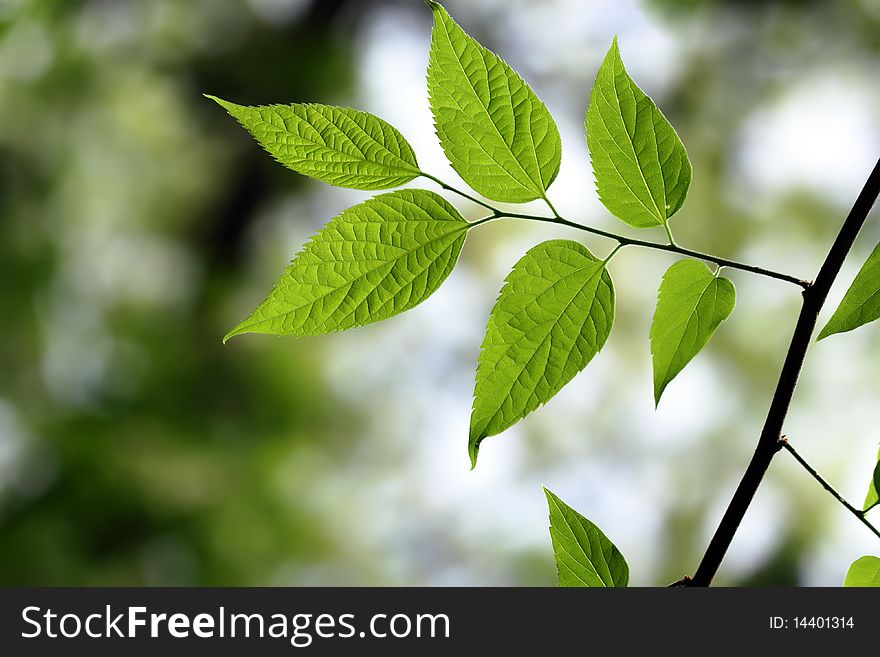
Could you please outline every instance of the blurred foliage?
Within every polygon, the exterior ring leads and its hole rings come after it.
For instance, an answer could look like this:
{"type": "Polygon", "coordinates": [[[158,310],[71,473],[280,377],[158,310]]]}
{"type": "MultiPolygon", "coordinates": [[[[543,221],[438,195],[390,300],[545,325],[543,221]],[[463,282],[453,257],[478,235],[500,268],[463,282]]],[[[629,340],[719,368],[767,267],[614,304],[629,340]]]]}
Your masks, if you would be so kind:
{"type": "Polygon", "coordinates": [[[236,154],[224,136],[223,118],[200,94],[207,89],[239,98],[329,97],[342,91],[351,80],[350,23],[336,22],[345,2],[301,3],[296,14],[270,22],[239,2],[82,2],[40,0],[3,5],[0,51],[0,212],[2,216],[0,313],[4,326],[0,352],[0,421],[6,425],[5,450],[22,453],[13,472],[0,470],[0,576],[2,584],[247,584],[272,582],[287,561],[322,559],[334,550],[305,499],[287,498],[272,475],[279,461],[303,450],[339,448],[353,420],[321,386],[316,370],[320,345],[288,342],[253,354],[221,348],[220,337],[233,319],[227,306],[231,284],[239,278],[246,223],[272,193],[282,194],[301,183],[252,150],[236,154]]]}
{"type": "MultiPolygon", "coordinates": [[[[414,3],[350,0],[0,0],[0,446],[0,581],[2,585],[408,583],[406,570],[380,548],[360,555],[361,539],[347,536],[347,516],[323,517],[327,507],[343,508],[348,500],[326,504],[319,483],[349,473],[340,463],[379,468],[365,453],[365,417],[385,392],[357,404],[325,383],[321,366],[335,339],[261,340],[224,348],[219,340],[277,272],[254,264],[255,225],[313,189],[252,146],[203,92],[250,104],[301,99],[355,106],[358,37],[364,20],[374,11],[414,11],[414,3]],[[259,268],[259,287],[249,287],[259,268]]],[[[779,269],[818,261],[841,209],[815,190],[796,190],[767,206],[754,206],[737,184],[736,145],[752,108],[781,94],[789,84],[829,61],[878,67],[880,12],[872,0],[834,2],[745,2],[698,0],[646,0],[654,21],[684,35],[692,51],[662,98],[662,108],[687,144],[696,172],[692,194],[676,223],[679,242],[736,257],[757,241],[768,245],[758,253],[794,253],[779,269]]],[[[769,395],[787,338],[778,315],[754,314],[716,337],[710,357],[737,406],[701,448],[670,455],[656,467],[669,472],[647,518],[658,524],[652,578],[674,582],[694,564],[704,546],[705,524],[718,514],[712,490],[725,500],[740,470],[769,395]],[[734,418],[745,407],[752,421],[734,418]]],[[[591,428],[589,447],[596,464],[635,468],[655,447],[637,442],[609,400],[627,398],[634,374],[649,367],[643,350],[653,289],[639,299],[624,271],[615,340],[619,375],[609,376],[601,402],[559,422],[591,428]]],[[[549,540],[540,552],[520,545],[462,546],[454,530],[465,521],[413,511],[426,523],[394,547],[418,554],[417,581],[431,583],[440,566],[467,562],[466,582],[552,583],[549,540]],[[486,575],[500,561],[509,566],[486,575]]],[[[743,582],[785,584],[798,582],[806,554],[824,539],[822,525],[812,512],[821,491],[792,500],[788,509],[801,525],[781,525],[771,551],[743,582]]],[[[489,46],[498,47],[509,6],[568,19],[576,3],[448,2],[451,11],[489,46]]],[[[584,458],[586,448],[577,432],[548,448],[538,421],[528,442],[531,474],[553,472],[549,464],[584,458]]],[[[559,78],[580,113],[599,58],[571,65],[579,79],[559,78]]],[[[466,259],[477,271],[490,245],[475,236],[466,259]]],[[[394,460],[373,476],[375,482],[406,462],[394,460]]],[[[456,354],[470,373],[472,353],[456,354]]],[[[511,59],[529,62],[529,52],[511,59]]]]}

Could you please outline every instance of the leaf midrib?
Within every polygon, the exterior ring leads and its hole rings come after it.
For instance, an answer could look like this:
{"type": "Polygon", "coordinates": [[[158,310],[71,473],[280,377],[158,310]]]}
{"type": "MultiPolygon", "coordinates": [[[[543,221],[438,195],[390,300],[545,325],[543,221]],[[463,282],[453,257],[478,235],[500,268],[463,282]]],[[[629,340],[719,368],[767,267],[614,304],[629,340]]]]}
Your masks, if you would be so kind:
{"type": "MultiPolygon", "coordinates": [[[[706,284],[693,306],[688,312],[686,319],[676,323],[665,332],[657,336],[656,341],[652,340],[652,351],[656,357],[658,354],[653,349],[655,343],[667,342],[674,339],[675,348],[671,354],[663,365],[663,372],[661,388],[664,389],[669,384],[670,380],[669,372],[680,353],[682,340],[687,327],[696,314],[699,323],[699,317],[697,310],[710,287],[718,280],[717,277],[713,277],[706,284]],[[685,331],[678,331],[682,326],[685,327],[685,331]]],[[[715,304],[717,306],[717,289],[715,289],[716,301],[712,308],[714,317],[715,304]]],[[[691,287],[701,284],[699,282],[693,284],[691,287]]]]}
{"type": "MultiPolygon", "coordinates": [[[[549,290],[576,275],[592,267],[596,267],[596,272],[587,278],[581,286],[573,293],[571,298],[553,321],[538,345],[533,351],[528,360],[519,369],[516,376],[512,380],[503,396],[507,398],[527,367],[531,364],[540,349],[544,345],[574,301],[587,285],[592,281],[595,276],[600,276],[606,269],[600,261],[593,261],[590,265],[579,268],[554,282],[533,298],[528,305],[519,310],[515,316],[519,315],[527,308],[537,303],[538,297],[546,294],[549,290]]],[[[480,439],[485,437],[485,432],[503,410],[500,406],[484,424],[484,427],[475,438],[480,439]]],[[[506,345],[505,354],[514,346],[525,338],[525,333],[514,342],[506,345]]],[[[588,317],[596,299],[592,299],[587,315],[588,317]]],[[[493,369],[492,373],[496,373],[497,369],[493,369]]],[[[535,394],[533,389],[530,394],[535,394]]]]}
{"type": "MultiPolygon", "coordinates": [[[[634,144],[628,134],[623,121],[615,75],[616,65],[616,60],[611,72],[611,84],[614,94],[614,100],[621,123],[623,131],[626,135],[625,143],[629,146],[632,156],[621,147],[621,152],[630,160],[638,172],[656,212],[652,212],[650,207],[636,193],[626,177],[622,174],[608,150],[603,148],[599,142],[595,142],[605,153],[609,162],[621,180],[633,196],[652,217],[660,223],[656,225],[663,225],[665,220],[661,214],[646,179],[634,148],[634,144]]],[[[614,142],[620,147],[620,142],[614,137],[614,133],[610,130],[601,109],[597,108],[596,113],[605,130],[614,142]]],[[[600,93],[608,100],[601,86],[597,85],[600,93]]]]}
{"type": "Polygon", "coordinates": [[[421,244],[415,249],[403,252],[394,258],[378,261],[377,265],[363,272],[343,286],[333,287],[327,292],[305,303],[271,315],[262,313],[260,320],[241,326],[242,329],[291,314],[303,308],[314,304],[332,294],[347,287],[351,288],[356,283],[376,271],[389,264],[393,265],[402,258],[417,252],[439,241],[443,240],[460,232],[465,233],[469,226],[465,224],[464,226],[435,237],[428,241],[421,244]]]}
{"type": "MultiPolygon", "coordinates": [[[[338,130],[340,135],[345,136],[355,149],[359,151],[363,159],[359,160],[355,159],[349,160],[344,158],[352,158],[352,154],[331,146],[324,142],[318,142],[298,134],[294,136],[302,143],[322,149],[342,157],[334,161],[326,161],[327,164],[368,164],[384,168],[390,171],[399,171],[408,175],[412,174],[416,176],[420,174],[420,170],[407,162],[399,156],[390,151],[355,123],[355,127],[370,140],[375,144],[404,165],[384,163],[366,159],[363,153],[342,130],[337,124],[327,118],[330,124],[338,130]]],[[[286,129],[281,129],[265,120],[257,111],[257,125],[268,126],[270,130],[263,129],[267,132],[289,135],[294,134],[286,129]]],[[[317,131],[316,126],[310,121],[292,112],[294,117],[317,131]]],[[[361,175],[379,177],[384,174],[373,173],[355,174],[347,172],[340,175],[361,175]]],[[[297,145],[277,140],[275,143],[294,148],[297,145]]],[[[307,158],[296,158],[306,162],[313,162],[307,158]]],[[[281,105],[280,107],[290,108],[287,106],[281,105]]],[[[273,110],[277,115],[277,110],[273,110]]]]}
{"type": "MultiPolygon", "coordinates": [[[[472,91],[477,103],[483,110],[489,123],[494,129],[496,134],[519,169],[526,177],[527,181],[531,184],[531,192],[537,192],[540,197],[545,193],[546,189],[536,189],[535,182],[521,164],[518,157],[507,143],[491,116],[487,107],[483,104],[478,95],[474,86],[471,82],[461,62],[460,58],[457,55],[454,59],[468,84],[468,88],[472,91]]],[[[442,27],[451,50],[455,55],[455,49],[450,36],[445,20],[441,19],[438,22],[442,27]]],[[[465,34],[463,35],[465,40],[470,39],[477,48],[482,49],[482,46],[465,34]]],[[[530,188],[520,181],[516,181],[525,188],[530,188]]],[[[501,167],[500,163],[496,162],[501,168],[506,170],[506,167],[501,167]]],[[[481,58],[486,68],[485,59],[481,58]]],[[[474,140],[478,143],[480,142],[474,136],[474,140]]],[[[447,92],[451,98],[453,93],[447,92]]],[[[513,133],[517,134],[515,128],[513,133]]],[[[490,153],[485,153],[491,157],[490,153]]],[[[452,21],[451,16],[448,20],[452,21]]],[[[481,148],[486,152],[482,145],[481,148]]],[[[541,185],[543,188],[543,179],[541,185]]],[[[537,161],[537,153],[535,156],[537,161]]],[[[462,111],[459,105],[460,112],[462,111]]],[[[481,56],[482,52],[480,49],[481,56]]],[[[493,156],[493,161],[495,161],[493,156]]]]}
{"type": "MultiPolygon", "coordinates": [[[[584,557],[596,576],[605,588],[609,587],[609,583],[605,581],[601,575],[583,546],[579,542],[572,526],[564,512],[559,506],[557,500],[553,498],[553,503],[557,511],[557,515],[562,518],[566,526],[570,531],[575,543],[579,548],[584,557]]],[[[604,553],[600,548],[599,552],[603,562],[611,580],[610,584],[613,588],[615,584],[610,565],[605,557],[604,553]]],[[[574,555],[566,550],[567,554],[577,561],[574,555]]],[[[579,577],[580,580],[589,585],[586,581],[579,577]]],[[[588,530],[584,527],[585,534],[588,530]]]]}
{"type": "MultiPolygon", "coordinates": [[[[624,66],[620,57],[619,48],[615,48],[615,56],[613,61],[612,80],[612,84],[619,113],[622,121],[622,109],[620,103],[620,93],[617,87],[617,76],[618,64],[621,71],[627,78],[630,84],[628,90],[631,96],[634,107],[634,133],[638,131],[638,101],[636,97],[636,90],[633,88],[634,84],[624,66]]],[[[624,123],[624,132],[627,136],[627,141],[632,151],[635,163],[643,182],[656,211],[655,217],[659,220],[661,224],[665,222],[665,212],[661,213],[660,209],[649,185],[635,149],[633,138],[629,136],[624,123]]],[[[658,152],[658,167],[659,165],[659,150],[658,152]]],[[[664,197],[665,195],[665,182],[664,184],[664,197]]],[[[653,120],[651,122],[653,131],[653,120]]],[[[655,146],[656,144],[656,134],[655,136],[655,146]]]]}

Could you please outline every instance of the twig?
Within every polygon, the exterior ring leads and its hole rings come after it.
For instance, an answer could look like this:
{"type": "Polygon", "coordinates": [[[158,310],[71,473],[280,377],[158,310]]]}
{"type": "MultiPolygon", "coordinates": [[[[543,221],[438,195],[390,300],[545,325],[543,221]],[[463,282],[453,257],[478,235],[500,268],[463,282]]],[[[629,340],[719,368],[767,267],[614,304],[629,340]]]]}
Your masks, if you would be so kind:
{"type": "Polygon", "coordinates": [[[753,456],[742,478],[690,584],[692,586],[707,586],[711,583],[774,456],[782,447],[779,441],[783,426],[819,314],[842,265],[880,192],[880,161],[879,159],[845,221],[821,268],[814,284],[804,290],[802,307],[763,429],[753,456]]]}
{"type": "Polygon", "coordinates": [[[459,195],[489,210],[494,214],[473,223],[473,227],[498,218],[510,218],[556,224],[576,229],[616,241],[620,246],[633,246],[669,252],[713,263],[721,267],[728,267],[772,278],[794,284],[804,289],[808,289],[812,283],[793,276],[752,265],[742,263],[678,246],[672,239],[667,227],[670,240],[669,244],[658,243],[624,236],[611,232],[567,220],[560,216],[548,199],[544,199],[553,213],[553,217],[508,212],[476,198],[424,172],[422,175],[438,184],[444,189],[459,195]]]}
{"type": "Polygon", "coordinates": [[[806,462],[789,442],[787,438],[783,436],[779,442],[782,448],[788,451],[803,468],[827,491],[842,505],[864,524],[876,536],[880,539],[880,531],[867,520],[865,513],[852,505],[839,494],[815,469],[806,462]]]}

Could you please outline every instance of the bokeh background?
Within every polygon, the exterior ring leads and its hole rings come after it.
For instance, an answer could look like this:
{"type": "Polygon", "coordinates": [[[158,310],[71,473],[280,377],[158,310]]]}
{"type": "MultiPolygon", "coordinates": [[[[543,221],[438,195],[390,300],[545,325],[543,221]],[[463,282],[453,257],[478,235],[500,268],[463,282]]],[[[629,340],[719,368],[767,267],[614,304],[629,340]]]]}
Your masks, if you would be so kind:
{"type": "MultiPolygon", "coordinates": [[[[599,524],[628,557],[635,585],[665,584],[693,571],[752,452],[800,306],[796,287],[731,271],[739,292],[738,308],[700,357],[669,387],[656,413],[652,401],[648,332],[659,278],[673,261],[668,254],[626,249],[610,265],[619,296],[617,325],[603,353],[549,405],[503,435],[485,441],[477,470],[468,472],[466,441],[474,368],[487,316],[504,275],[527,248],[548,237],[585,237],[559,228],[498,221],[470,235],[460,265],[438,293],[411,313],[349,333],[304,340],[246,336],[221,346],[221,337],[260,301],[290,258],[322,223],[369,194],[328,188],[276,165],[203,91],[245,104],[312,101],[366,108],[395,124],[414,145],[423,169],[456,181],[435,140],[424,88],[431,15],[420,0],[0,0],[0,583],[42,585],[552,585],[554,577],[542,483],[599,524]]],[[[447,0],[447,7],[467,30],[519,70],[553,111],[563,136],[564,166],[550,193],[563,215],[597,226],[631,232],[602,209],[594,190],[581,122],[597,68],[615,33],[632,76],[653,96],[683,137],[696,171],[689,200],[673,223],[679,243],[811,278],[880,151],[880,3],[876,0],[738,2],[703,0],[447,0]]],[[[838,585],[853,558],[879,551],[875,539],[783,454],[775,461],[716,581],[723,584],[838,585]]],[[[812,348],[786,429],[801,453],[858,505],[864,496],[880,438],[878,329],[875,325],[812,348]]],[[[875,212],[832,294],[832,308],[880,236],[880,219],[875,212]]],[[[591,249],[604,254],[612,244],[587,237],[591,249]]],[[[477,218],[480,208],[455,200],[467,217],[477,218]]]]}

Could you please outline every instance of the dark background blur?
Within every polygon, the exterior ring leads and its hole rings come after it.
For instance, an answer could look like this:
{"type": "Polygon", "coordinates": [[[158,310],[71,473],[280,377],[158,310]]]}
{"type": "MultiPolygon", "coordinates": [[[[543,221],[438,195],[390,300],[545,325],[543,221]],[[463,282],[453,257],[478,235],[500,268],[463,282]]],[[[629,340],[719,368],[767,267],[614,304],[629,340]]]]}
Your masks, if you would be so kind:
{"type": "MultiPolygon", "coordinates": [[[[431,15],[420,0],[0,0],[0,536],[0,583],[42,585],[553,584],[554,576],[541,483],[597,522],[628,556],[635,584],[663,584],[692,572],[753,448],[798,310],[797,289],[733,272],[739,291],[739,307],[703,354],[670,386],[657,413],[653,410],[647,333],[659,278],[672,261],[662,254],[627,251],[612,264],[619,297],[617,326],[605,351],[545,410],[484,445],[479,468],[468,473],[466,445],[473,371],[487,315],[503,277],[526,248],[561,230],[499,223],[471,235],[458,270],[432,299],[407,315],[350,333],[306,340],[245,336],[222,346],[219,339],[261,300],[289,259],[322,223],[368,194],[327,188],[276,165],[204,92],[247,104],[311,101],[360,107],[390,120],[414,143],[422,168],[455,181],[434,138],[424,87],[431,15]]],[[[550,193],[563,215],[625,232],[597,203],[581,125],[594,74],[615,33],[632,75],[656,100],[683,137],[696,171],[689,202],[673,222],[679,243],[811,278],[880,150],[880,2],[873,0],[762,2],[563,0],[448,0],[447,7],[468,32],[504,56],[536,89],[558,120],[565,148],[562,172],[550,193]]],[[[851,559],[876,549],[869,534],[781,454],[726,561],[718,582],[730,584],[839,584],[851,559]]],[[[879,438],[877,327],[823,342],[812,354],[786,430],[803,454],[857,504],[863,499],[879,438]]],[[[880,235],[876,216],[862,236],[830,303],[835,303],[880,235]]],[[[478,208],[455,202],[474,218],[478,208]]]]}

